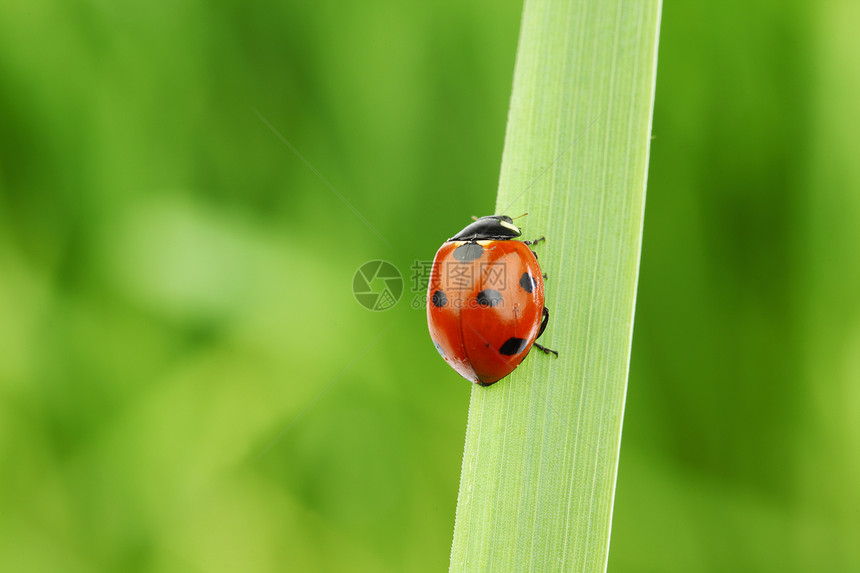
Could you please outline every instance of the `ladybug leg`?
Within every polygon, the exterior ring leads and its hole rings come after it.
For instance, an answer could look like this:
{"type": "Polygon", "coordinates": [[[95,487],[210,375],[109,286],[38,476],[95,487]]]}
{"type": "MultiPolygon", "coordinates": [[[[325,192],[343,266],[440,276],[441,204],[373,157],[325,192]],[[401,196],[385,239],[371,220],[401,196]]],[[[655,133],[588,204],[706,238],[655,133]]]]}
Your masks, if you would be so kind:
{"type": "MultiPolygon", "coordinates": [[[[522,242],[526,245],[535,245],[546,240],[544,236],[542,236],[538,238],[533,240],[526,240],[522,242]]],[[[532,252],[534,255],[537,260],[538,255],[537,254],[533,249],[532,252]]]]}
{"type": "Polygon", "coordinates": [[[535,339],[538,339],[543,334],[546,327],[548,323],[549,317],[549,311],[545,306],[543,309],[543,317],[541,325],[538,334],[535,339]]]}
{"type": "Polygon", "coordinates": [[[547,348],[537,343],[534,343],[533,346],[547,355],[552,354],[557,358],[559,354],[558,353],[557,351],[547,348]]]}
{"type": "MultiPolygon", "coordinates": [[[[544,306],[543,313],[543,318],[539,332],[536,339],[540,337],[543,333],[548,323],[549,317],[549,313],[548,309],[544,306]]],[[[554,354],[556,358],[559,355],[557,351],[548,348],[535,342],[533,345],[534,346],[547,355],[554,354]]]]}

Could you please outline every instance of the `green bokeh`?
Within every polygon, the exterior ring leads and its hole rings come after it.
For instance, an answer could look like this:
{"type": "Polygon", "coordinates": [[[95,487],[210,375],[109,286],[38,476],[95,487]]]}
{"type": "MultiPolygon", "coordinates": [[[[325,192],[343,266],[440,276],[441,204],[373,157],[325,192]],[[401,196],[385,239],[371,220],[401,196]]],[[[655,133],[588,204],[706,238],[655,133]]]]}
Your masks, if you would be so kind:
{"type": "MultiPolygon", "coordinates": [[[[440,2],[132,3],[5,0],[0,6],[0,571],[437,571],[447,569],[470,387],[439,359],[426,332],[424,313],[412,308],[411,265],[431,257],[442,240],[494,206],[521,4],[440,2]],[[352,276],[362,263],[381,258],[397,264],[407,282],[402,300],[389,312],[368,312],[352,298],[352,276]]],[[[610,563],[611,571],[854,571],[860,569],[860,102],[860,9],[850,0],[821,4],[731,1],[707,6],[672,2],[664,9],[642,268],[610,563]]]]}

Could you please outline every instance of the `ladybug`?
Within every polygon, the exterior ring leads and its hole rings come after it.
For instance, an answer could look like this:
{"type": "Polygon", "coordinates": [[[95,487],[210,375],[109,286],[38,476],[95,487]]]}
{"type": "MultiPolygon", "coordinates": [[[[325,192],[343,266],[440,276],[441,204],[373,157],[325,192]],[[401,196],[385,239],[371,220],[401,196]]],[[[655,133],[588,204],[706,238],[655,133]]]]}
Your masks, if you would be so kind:
{"type": "Polygon", "coordinates": [[[559,354],[536,343],[547,326],[549,313],[544,304],[544,279],[536,255],[529,246],[544,240],[526,241],[515,240],[522,234],[511,218],[503,215],[478,218],[444,243],[435,255],[428,284],[427,303],[427,316],[430,335],[437,350],[445,361],[464,378],[482,386],[488,386],[505,377],[518,366],[534,346],[546,354],[559,354]]]}

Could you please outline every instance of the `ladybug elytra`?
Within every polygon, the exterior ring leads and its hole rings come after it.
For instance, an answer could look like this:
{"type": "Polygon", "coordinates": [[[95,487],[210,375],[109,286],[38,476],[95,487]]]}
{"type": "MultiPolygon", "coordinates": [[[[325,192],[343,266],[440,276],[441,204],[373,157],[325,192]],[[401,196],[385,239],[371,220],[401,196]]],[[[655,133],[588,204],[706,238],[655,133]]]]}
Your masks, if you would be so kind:
{"type": "Polygon", "coordinates": [[[535,254],[529,246],[540,241],[519,241],[520,230],[509,216],[488,216],[477,219],[441,246],[434,259],[428,285],[427,308],[428,327],[435,346],[445,361],[464,378],[482,386],[489,386],[512,372],[522,361],[533,346],[547,354],[559,354],[536,343],[547,326],[549,314],[544,304],[544,287],[543,276],[535,254]]]}

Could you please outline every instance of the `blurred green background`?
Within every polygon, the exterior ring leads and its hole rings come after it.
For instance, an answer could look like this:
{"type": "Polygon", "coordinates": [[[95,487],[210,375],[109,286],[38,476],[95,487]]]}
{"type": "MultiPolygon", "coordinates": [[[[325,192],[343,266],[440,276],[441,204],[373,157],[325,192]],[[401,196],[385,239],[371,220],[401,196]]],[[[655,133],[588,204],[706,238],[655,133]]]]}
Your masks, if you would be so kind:
{"type": "MultiPolygon", "coordinates": [[[[142,2],[6,0],[0,4],[0,571],[437,571],[447,569],[470,387],[440,360],[428,338],[423,311],[411,308],[410,268],[475,215],[490,214],[494,204],[522,3],[462,2],[142,2]],[[357,305],[350,290],[354,271],[373,258],[393,261],[405,275],[408,290],[394,310],[373,313],[357,305]],[[321,179],[267,126],[267,121],[321,174],[321,179]],[[336,189],[378,232],[371,230],[329,187],[336,189]]],[[[731,0],[720,4],[668,3],[664,8],[642,267],[609,570],[613,571],[860,571],[860,51],[860,5],[851,0],[818,3],[731,0]]]]}

